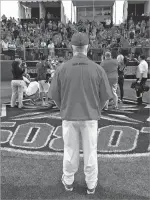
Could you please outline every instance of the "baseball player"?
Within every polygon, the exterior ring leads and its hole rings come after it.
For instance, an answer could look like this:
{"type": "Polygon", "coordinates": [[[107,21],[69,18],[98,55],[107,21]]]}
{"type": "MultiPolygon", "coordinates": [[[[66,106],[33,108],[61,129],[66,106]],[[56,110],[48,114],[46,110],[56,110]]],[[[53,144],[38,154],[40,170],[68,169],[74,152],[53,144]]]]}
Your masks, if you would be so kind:
{"type": "Polygon", "coordinates": [[[72,191],[73,189],[74,176],[78,169],[79,163],[79,147],[80,135],[81,133],[84,158],[84,169],[85,179],[87,186],[87,194],[93,194],[97,185],[98,177],[97,145],[98,131],[98,121],[101,116],[101,112],[107,100],[111,98],[111,90],[107,76],[104,70],[98,65],[92,61],[87,58],[87,53],[88,49],[89,39],[87,35],[79,32],[74,34],[71,41],[73,52],[73,58],[65,63],[58,67],[55,73],[50,87],[50,91],[51,97],[55,102],[60,109],[60,113],[62,118],[62,125],[64,145],[63,170],[62,181],[64,186],[67,191],[72,191]]]}

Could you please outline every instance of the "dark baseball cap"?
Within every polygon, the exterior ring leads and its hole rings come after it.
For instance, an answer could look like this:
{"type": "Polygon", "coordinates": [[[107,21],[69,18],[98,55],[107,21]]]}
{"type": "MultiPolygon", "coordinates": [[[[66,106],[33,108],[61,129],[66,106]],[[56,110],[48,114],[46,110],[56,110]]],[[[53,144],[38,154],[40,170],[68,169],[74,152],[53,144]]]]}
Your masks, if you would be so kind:
{"type": "Polygon", "coordinates": [[[71,41],[71,44],[75,46],[82,46],[90,44],[89,43],[89,39],[87,35],[87,34],[79,32],[80,33],[77,33],[73,34],[71,41]]]}

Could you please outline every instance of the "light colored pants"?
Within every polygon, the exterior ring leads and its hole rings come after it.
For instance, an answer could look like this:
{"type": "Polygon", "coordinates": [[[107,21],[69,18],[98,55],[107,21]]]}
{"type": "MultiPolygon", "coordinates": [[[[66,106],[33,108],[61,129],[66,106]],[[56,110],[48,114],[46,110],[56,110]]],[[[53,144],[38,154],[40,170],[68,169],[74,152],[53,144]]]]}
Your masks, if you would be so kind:
{"type": "Polygon", "coordinates": [[[50,85],[47,81],[46,83],[46,80],[40,80],[39,82],[38,80],[40,93],[42,92],[47,93],[48,93],[48,92],[50,85]]]}
{"type": "MultiPolygon", "coordinates": [[[[113,84],[111,87],[112,92],[113,96],[113,100],[114,100],[115,107],[118,107],[118,97],[117,92],[118,84],[116,83],[117,84],[113,84]]],[[[109,102],[109,100],[107,100],[105,106],[107,108],[108,108],[109,102]]]]}
{"type": "Polygon", "coordinates": [[[93,189],[95,186],[97,182],[98,178],[98,169],[97,152],[97,148],[98,128],[98,123],[96,120],[86,121],[65,121],[65,119],[62,123],[64,145],[63,170],[64,178],[65,183],[69,185],[73,183],[74,181],[74,174],[77,172],[79,164],[79,145],[80,141],[79,137],[79,133],[81,133],[83,150],[84,158],[84,168],[85,180],[87,185],[89,189],[93,189]]]}
{"type": "Polygon", "coordinates": [[[23,99],[24,83],[24,81],[22,80],[12,80],[11,83],[12,92],[11,103],[11,107],[14,107],[16,103],[17,97],[18,99],[18,103],[19,103],[18,107],[21,108],[23,105],[22,101],[23,99]]]}

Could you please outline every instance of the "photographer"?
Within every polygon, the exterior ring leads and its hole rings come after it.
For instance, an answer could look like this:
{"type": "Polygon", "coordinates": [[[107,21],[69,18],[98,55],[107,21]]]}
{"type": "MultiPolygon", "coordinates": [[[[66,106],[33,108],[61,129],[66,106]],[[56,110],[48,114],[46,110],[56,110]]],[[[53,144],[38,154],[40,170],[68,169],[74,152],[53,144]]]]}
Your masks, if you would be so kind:
{"type": "Polygon", "coordinates": [[[142,98],[144,90],[144,87],[147,79],[148,73],[148,64],[145,60],[145,56],[144,55],[140,55],[138,58],[138,60],[136,60],[139,64],[137,68],[136,75],[137,81],[136,79],[137,85],[138,83],[140,87],[137,90],[136,88],[137,101],[138,105],[141,105],[142,103],[142,98]]]}
{"type": "Polygon", "coordinates": [[[48,92],[50,85],[47,79],[47,75],[48,63],[46,60],[46,58],[42,53],[40,57],[40,61],[41,62],[37,63],[36,68],[37,66],[37,79],[39,83],[39,89],[40,95],[42,102],[42,106],[48,106],[48,92]],[[44,102],[44,97],[46,97],[45,100],[44,102]]]}

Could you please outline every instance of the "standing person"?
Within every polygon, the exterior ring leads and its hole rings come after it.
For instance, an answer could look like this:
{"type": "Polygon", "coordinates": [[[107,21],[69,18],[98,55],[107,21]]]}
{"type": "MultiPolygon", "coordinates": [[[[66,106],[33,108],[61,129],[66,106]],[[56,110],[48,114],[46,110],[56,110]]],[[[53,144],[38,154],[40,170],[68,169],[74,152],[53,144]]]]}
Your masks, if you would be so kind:
{"type": "Polygon", "coordinates": [[[118,65],[118,83],[120,90],[120,103],[123,103],[124,91],[124,87],[123,89],[124,83],[124,72],[126,65],[125,67],[124,59],[125,59],[123,55],[120,53],[119,54],[117,57],[118,65]]]}
{"type": "Polygon", "coordinates": [[[64,145],[63,170],[62,182],[64,186],[67,191],[72,191],[73,189],[74,176],[78,169],[79,163],[79,134],[81,133],[83,145],[84,161],[84,169],[85,179],[87,186],[87,194],[93,194],[97,185],[98,177],[97,145],[97,139],[98,135],[97,131],[98,127],[98,121],[101,116],[101,112],[107,100],[110,99],[111,91],[106,73],[101,67],[92,61],[87,58],[87,54],[89,39],[87,35],[83,33],[77,33],[72,36],[71,42],[73,51],[73,58],[65,63],[58,67],[53,77],[50,89],[50,95],[60,109],[60,113],[62,118],[62,125],[64,145]]]}
{"type": "Polygon", "coordinates": [[[36,66],[37,68],[37,79],[39,83],[39,89],[40,95],[42,102],[42,106],[48,106],[48,92],[50,85],[48,81],[47,80],[47,75],[48,63],[46,61],[46,57],[42,54],[40,59],[41,59],[39,63],[38,62],[36,66]],[[45,100],[44,102],[44,98],[45,96],[45,100]]]}
{"type": "MultiPolygon", "coordinates": [[[[118,63],[117,59],[113,59],[111,58],[111,54],[110,52],[106,52],[105,55],[105,60],[101,62],[101,66],[105,71],[108,77],[109,83],[110,84],[113,96],[114,104],[115,104],[114,109],[118,109],[118,97],[117,93],[118,77],[118,63]]],[[[109,100],[108,100],[105,105],[105,110],[108,110],[109,100]]]]}
{"type": "Polygon", "coordinates": [[[18,96],[18,108],[23,108],[23,101],[22,103],[23,97],[24,85],[23,74],[25,71],[25,69],[21,67],[22,63],[21,61],[17,60],[17,61],[15,60],[12,64],[12,68],[13,80],[11,82],[12,93],[11,102],[11,106],[12,108],[15,107],[16,101],[18,96]]]}
{"type": "Polygon", "coordinates": [[[145,85],[148,75],[148,64],[145,60],[145,56],[144,55],[140,55],[138,58],[139,62],[139,65],[138,65],[136,74],[137,82],[138,83],[141,85],[141,90],[140,87],[137,91],[136,89],[137,101],[138,105],[141,105],[142,104],[143,90],[143,86],[145,85]]]}
{"type": "Polygon", "coordinates": [[[50,43],[48,45],[49,55],[52,57],[54,57],[55,53],[55,48],[54,44],[52,40],[50,40],[50,43]]]}
{"type": "Polygon", "coordinates": [[[134,42],[135,35],[135,31],[133,27],[129,33],[130,41],[130,45],[133,46],[134,42]]]}
{"type": "Polygon", "coordinates": [[[105,21],[105,27],[109,29],[111,26],[111,18],[109,16],[105,21]]]}

